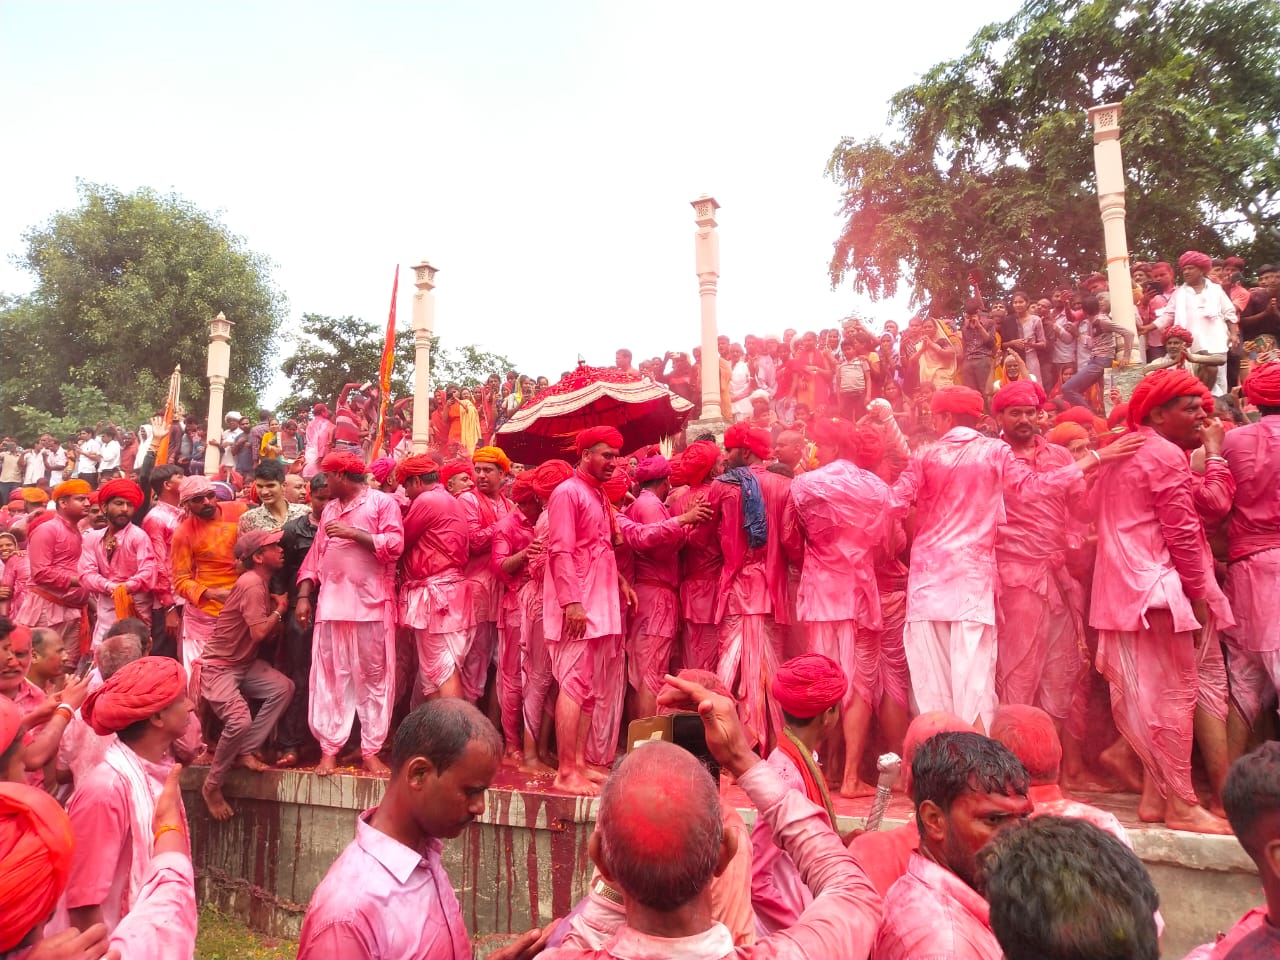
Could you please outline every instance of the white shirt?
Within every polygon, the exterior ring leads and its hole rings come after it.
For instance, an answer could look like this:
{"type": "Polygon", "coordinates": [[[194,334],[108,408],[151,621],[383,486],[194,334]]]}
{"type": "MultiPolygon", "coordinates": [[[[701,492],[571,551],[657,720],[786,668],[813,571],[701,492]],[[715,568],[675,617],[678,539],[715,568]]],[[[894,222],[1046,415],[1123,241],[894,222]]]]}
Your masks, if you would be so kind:
{"type": "MultiPolygon", "coordinates": [[[[1198,293],[1189,285],[1183,284],[1176,289],[1161,313],[1171,313],[1175,324],[1184,327],[1192,333],[1191,350],[1198,353],[1226,354],[1229,347],[1229,324],[1237,322],[1237,312],[1231,300],[1218,284],[1206,279],[1202,290],[1198,293]]],[[[1220,369],[1225,373],[1225,364],[1220,369]]]]}
{"type": "Polygon", "coordinates": [[[23,481],[24,485],[34,485],[44,478],[46,470],[45,459],[46,452],[42,449],[37,448],[24,452],[24,472],[23,481]]]}
{"type": "Polygon", "coordinates": [[[99,470],[99,463],[85,454],[98,454],[102,453],[102,446],[96,438],[91,438],[87,441],[80,444],[81,455],[77,458],[74,476],[95,475],[99,470]]]}
{"type": "Polygon", "coordinates": [[[51,451],[45,451],[45,464],[49,471],[49,482],[51,488],[63,482],[67,459],[65,451],[59,444],[51,451]]]}
{"type": "Polygon", "coordinates": [[[740,361],[732,366],[729,388],[731,396],[746,394],[740,398],[732,401],[732,408],[735,415],[751,416],[752,410],[752,405],[749,398],[750,388],[750,375],[749,368],[745,361],[740,361]]]}
{"type": "Polygon", "coordinates": [[[243,432],[238,427],[233,429],[224,431],[221,438],[222,448],[222,455],[221,466],[235,469],[235,457],[232,452],[232,448],[243,432]]]}
{"type": "Polygon", "coordinates": [[[110,440],[100,445],[101,458],[98,465],[98,471],[119,470],[121,461],[121,447],[118,441],[110,440]]]}

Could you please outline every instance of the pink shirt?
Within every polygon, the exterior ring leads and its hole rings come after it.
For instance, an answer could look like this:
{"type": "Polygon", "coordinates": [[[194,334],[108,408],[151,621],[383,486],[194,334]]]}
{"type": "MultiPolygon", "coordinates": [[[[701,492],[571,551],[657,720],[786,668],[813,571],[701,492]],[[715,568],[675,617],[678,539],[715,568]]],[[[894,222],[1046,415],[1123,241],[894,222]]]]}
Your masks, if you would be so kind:
{"type": "Polygon", "coordinates": [[[395,499],[386,493],[365,486],[348,504],[335,497],[325,506],[314,542],[299,570],[298,583],[310,579],[321,587],[314,614],[317,621],[366,622],[394,616],[396,564],[404,548],[404,528],[401,510],[395,499]],[[372,551],[354,540],[328,537],[325,526],[334,520],[371,534],[373,542],[372,551]]]}
{"type": "MultiPolygon", "coordinates": [[[[795,864],[775,842],[769,825],[760,817],[754,825],[751,835],[751,889],[752,905],[761,930],[768,933],[788,928],[796,922],[813,899],[795,864]]],[[[801,774],[790,757],[780,750],[774,748],[766,762],[790,789],[805,796],[804,782],[801,774]]]]}
{"type": "Polygon", "coordinates": [[[30,534],[26,551],[30,565],[30,584],[67,606],[79,606],[85,602],[86,594],[82,587],[71,585],[77,576],[81,550],[81,533],[75,526],[56,514],[44,521],[30,534]]]}
{"type": "Polygon", "coordinates": [[[432,838],[421,851],[409,848],[368,824],[375,811],[370,809],[357,822],[355,837],[327,872],[312,898],[301,933],[297,960],[470,960],[473,953],[458,901],[441,862],[442,842],[432,838]]]}
{"type": "Polygon", "coordinates": [[[1259,422],[1229,430],[1223,442],[1222,453],[1236,482],[1234,505],[1228,522],[1229,560],[1234,561],[1263,550],[1280,547],[1280,497],[1275,495],[1280,486],[1280,416],[1264,416],[1259,422]]]}
{"type": "Polygon", "coordinates": [[[874,555],[891,531],[890,489],[879,477],[842,459],[815,470],[806,472],[791,481],[789,499],[784,516],[784,540],[795,561],[803,558],[796,604],[797,615],[802,622],[854,621],[864,628],[878,630],[882,624],[879,590],[875,576],[874,555]]]}
{"type": "Polygon", "coordinates": [[[472,585],[473,609],[475,613],[473,624],[496,622],[501,593],[501,585],[495,578],[490,568],[492,543],[496,524],[514,509],[513,504],[503,495],[492,498],[473,490],[462,494],[457,498],[464,510],[468,526],[470,555],[463,571],[465,577],[472,585]]]}
{"type": "Polygon", "coordinates": [[[789,624],[788,582],[789,578],[788,562],[783,543],[783,514],[786,507],[791,480],[769,471],[761,463],[749,467],[760,485],[768,526],[767,542],[762,547],[750,548],[746,532],[742,525],[741,490],[739,486],[718,480],[713,483],[707,499],[717,513],[711,522],[716,524],[724,563],[721,573],[716,621],[727,614],[771,615],[776,624],[789,624]]]}
{"type": "Polygon", "coordinates": [[[881,900],[836,834],[830,829],[825,812],[800,793],[790,790],[770,764],[757,762],[737,781],[806,879],[814,899],[795,925],[751,945],[734,947],[732,935],[718,922],[702,934],[676,939],[657,938],[623,926],[613,941],[600,950],[554,949],[541,954],[542,960],[606,960],[779,960],[817,960],[838,955],[854,958],[867,957],[881,912],[881,900]]]}
{"type": "Polygon", "coordinates": [[[1206,598],[1220,628],[1235,625],[1234,617],[1215,579],[1213,560],[1195,504],[1193,480],[1185,452],[1147,426],[1137,428],[1147,440],[1131,458],[1104,464],[1090,497],[1096,506],[1098,537],[1089,622],[1095,629],[1135,632],[1145,625],[1147,609],[1170,609],[1176,632],[1199,630],[1190,600],[1206,598]]]}
{"type": "Polygon", "coordinates": [[[450,569],[461,570],[469,555],[467,519],[462,505],[442,486],[437,485],[414,498],[404,519],[404,550],[401,562],[406,583],[410,584],[422,581],[450,569]]]}
{"type": "Polygon", "coordinates": [[[182,509],[161,500],[152,505],[142,522],[142,529],[149,536],[156,561],[155,584],[158,602],[163,606],[170,606],[176,601],[173,594],[171,549],[174,533],[186,515],[182,509]]]}
{"type": "Polygon", "coordinates": [[[503,561],[525,549],[534,540],[534,526],[520,509],[516,509],[495,525],[492,543],[491,570],[494,576],[507,587],[506,598],[513,599],[516,593],[530,578],[530,563],[523,563],[514,574],[508,574],[503,568],[503,561]]]}
{"type": "MultiPolygon", "coordinates": [[[[715,609],[723,560],[716,523],[704,523],[688,530],[684,546],[680,552],[680,581],[679,590],[682,618],[687,622],[699,624],[715,623],[715,609]]],[[[699,496],[705,497],[709,493],[710,483],[683,488],[682,492],[668,499],[669,511],[673,514],[683,513],[699,496]]]]}
{"type": "MultiPolygon", "coordinates": [[[[1067,548],[1068,521],[1072,503],[1082,499],[1086,491],[1082,475],[1078,482],[1042,496],[1005,496],[1003,500],[1006,519],[999,529],[995,545],[997,562],[1002,566],[1007,562],[1061,562],[1061,556],[1067,548]]],[[[1010,450],[1018,461],[1025,463],[1037,473],[1046,473],[1073,463],[1073,458],[1065,448],[1036,436],[1030,451],[1010,450]]]]}
{"type": "MultiPolygon", "coordinates": [[[[675,590],[679,584],[679,549],[683,541],[683,536],[680,543],[670,544],[642,550],[636,550],[634,554],[634,583],[645,582],[660,584],[675,590]]],[[[640,525],[660,523],[671,518],[672,514],[651,490],[645,489],[623,513],[629,519],[640,525]]]]}
{"type": "Polygon", "coordinates": [[[984,898],[953,873],[918,853],[913,853],[904,876],[893,885],[884,901],[884,917],[876,936],[873,954],[877,960],[1002,960],[1003,953],[989,925],[989,907],[984,898]]]}
{"type": "Polygon", "coordinates": [[[100,608],[105,604],[112,605],[114,619],[114,608],[111,594],[116,585],[123,583],[134,598],[139,610],[149,614],[151,608],[157,562],[150,539],[141,528],[130,524],[116,532],[115,549],[109,559],[104,546],[107,529],[90,530],[83,535],[79,572],[81,583],[100,608]]]}
{"type": "MultiPolygon", "coordinates": [[[[24,678],[13,697],[13,701],[25,719],[27,715],[44,706],[49,697],[39,687],[28,679],[24,678]]],[[[45,778],[44,769],[25,770],[25,777],[27,785],[39,788],[43,787],[45,778]]],[[[44,724],[32,726],[28,723],[27,736],[29,738],[42,729],[44,724]]]]}
{"type": "Polygon", "coordinates": [[[30,567],[29,560],[25,553],[15,553],[4,563],[3,574],[0,578],[0,584],[10,588],[12,592],[8,602],[10,614],[17,609],[18,603],[25,591],[30,579],[30,567]]]}
{"type": "Polygon", "coordinates": [[[906,615],[907,621],[968,621],[995,625],[996,566],[995,548],[1000,525],[1006,521],[1005,496],[1030,499],[1060,493],[1080,481],[1083,472],[1073,463],[1039,474],[1018,458],[1004,441],[985,437],[968,427],[954,427],[936,443],[916,451],[892,489],[896,506],[904,513],[913,503],[918,507],[916,534],[911,553],[906,615]]]}
{"type": "Polygon", "coordinates": [[[197,930],[197,911],[195,895],[193,866],[190,857],[181,853],[170,851],[157,854],[152,860],[150,871],[128,915],[117,925],[110,938],[110,947],[127,960],[177,960],[193,956],[197,930]]]}

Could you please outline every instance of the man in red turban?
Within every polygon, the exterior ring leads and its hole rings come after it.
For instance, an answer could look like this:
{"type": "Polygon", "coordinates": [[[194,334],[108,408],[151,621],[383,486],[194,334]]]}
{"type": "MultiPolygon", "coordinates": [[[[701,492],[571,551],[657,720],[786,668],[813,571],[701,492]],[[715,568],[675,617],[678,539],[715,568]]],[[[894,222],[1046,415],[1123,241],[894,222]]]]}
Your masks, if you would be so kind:
{"type": "MultiPolygon", "coordinates": [[[[841,704],[845,702],[850,683],[838,663],[818,653],[806,653],[781,665],[771,683],[771,694],[781,707],[784,725],[776,747],[766,761],[794,791],[799,792],[824,811],[829,822],[834,826],[835,814],[825,780],[816,758],[840,725],[841,704]]],[[[752,832],[753,856],[751,870],[752,903],[758,925],[770,935],[793,926],[813,899],[793,859],[780,848],[765,821],[758,820],[752,832]]]]}
{"type": "Polygon", "coordinates": [[[1179,258],[1178,267],[1184,282],[1172,293],[1169,303],[1161,310],[1162,316],[1171,317],[1174,326],[1182,327],[1192,335],[1186,347],[1193,353],[1214,355],[1215,363],[1201,371],[1215,396],[1227,393],[1226,356],[1231,345],[1238,342],[1238,314],[1235,306],[1221,286],[1208,277],[1213,262],[1207,255],[1189,250],[1179,258]]]}
{"type": "Polygon", "coordinates": [[[673,463],[672,478],[673,489],[685,486],[695,487],[706,484],[721,455],[719,448],[712,441],[700,440],[689,444],[679,456],[678,466],[673,463]]]}
{"type": "MultiPolygon", "coordinates": [[[[718,634],[716,608],[723,561],[716,525],[707,522],[690,529],[681,552],[681,573],[679,586],[680,662],[690,669],[715,670],[718,659],[718,634]]],[[[684,512],[696,502],[708,498],[712,485],[710,479],[722,454],[719,447],[707,440],[699,440],[688,445],[673,464],[671,480],[673,489],[666,503],[673,513],[684,512]]]]}
{"type": "Polygon", "coordinates": [[[456,497],[475,488],[475,476],[470,461],[458,460],[443,464],[440,471],[441,481],[445,486],[446,491],[456,497]]]}
{"type": "Polygon", "coordinates": [[[732,425],[726,430],[724,441],[725,449],[729,451],[740,450],[745,450],[758,459],[763,461],[770,458],[772,451],[771,441],[768,432],[762,429],[751,426],[743,421],[732,425]]]}
{"type": "Polygon", "coordinates": [[[622,435],[616,428],[609,426],[597,426],[582,430],[575,437],[575,452],[580,458],[584,451],[601,444],[620,452],[622,446],[624,442],[622,435]]]}
{"type": "Polygon", "coordinates": [[[79,569],[81,583],[98,613],[92,643],[95,649],[121,614],[136,616],[150,626],[158,586],[154,546],[149,535],[131,521],[143,501],[142,491],[137,484],[125,479],[116,479],[103,484],[98,491],[103,514],[108,522],[105,528],[88,530],[82,537],[82,553],[79,569]]]}
{"type": "Polygon", "coordinates": [[[172,766],[171,747],[186,731],[193,706],[187,691],[187,674],[175,660],[163,657],[144,657],[123,666],[84,702],[80,715],[99,736],[117,735],[100,762],[77,787],[68,809],[79,855],[74,859],[66,893],[70,925],[82,930],[101,921],[113,930],[134,905],[151,865],[154,810],[172,766]]]}
{"type": "MultiPolygon", "coordinates": [[[[1001,440],[984,437],[975,429],[983,409],[981,393],[964,387],[950,387],[935,392],[932,408],[938,443],[917,450],[893,487],[895,507],[903,513],[913,505],[917,506],[917,528],[912,550],[904,642],[915,699],[921,711],[947,710],[986,730],[996,706],[996,618],[997,570],[994,558],[1000,523],[1010,499],[1040,499],[1062,494],[1079,485],[1083,474],[1098,467],[1099,460],[1130,456],[1136,441],[1120,441],[1105,450],[1041,474],[1015,456],[1011,447],[1001,440]]],[[[1017,408],[1034,416],[1034,406],[1017,408]]]]}
{"type": "Polygon", "coordinates": [[[304,437],[304,464],[302,475],[305,479],[309,480],[322,470],[321,462],[331,451],[335,436],[335,424],[329,408],[324,403],[318,403],[312,406],[312,418],[307,425],[304,437]]]}
{"type": "Polygon", "coordinates": [[[346,451],[334,451],[325,456],[320,464],[321,470],[327,474],[344,474],[355,476],[367,477],[368,469],[364,460],[357,454],[346,451]]]}
{"type": "Polygon", "coordinates": [[[73,479],[62,482],[54,488],[50,498],[57,508],[52,515],[41,514],[41,522],[29,526],[26,552],[30,571],[28,585],[11,609],[12,620],[27,627],[47,627],[62,636],[66,658],[71,663],[78,663],[82,653],[88,654],[88,637],[81,638],[81,612],[88,595],[79,578],[79,564],[82,548],[81,521],[88,514],[90,487],[85,480],[73,479]]]}
{"type": "Polygon", "coordinates": [[[1221,452],[1235,482],[1235,494],[1227,528],[1228,550],[1225,591],[1237,624],[1223,631],[1230,655],[1227,659],[1232,702],[1242,713],[1245,724],[1229,726],[1231,759],[1238,757],[1246,745],[1239,734],[1253,728],[1265,704],[1273,700],[1280,685],[1280,617],[1276,616],[1275,599],[1280,590],[1280,498],[1275,493],[1280,487],[1280,361],[1254,365],[1243,384],[1244,395],[1261,413],[1260,421],[1230,430],[1223,439],[1221,452]]]}
{"type": "MultiPolygon", "coordinates": [[[[1203,681],[1222,668],[1211,661],[1222,650],[1215,630],[1234,626],[1232,611],[1216,582],[1213,559],[1197,509],[1198,483],[1189,469],[1187,453],[1206,444],[1205,483],[1224,490],[1232,480],[1218,449],[1222,432],[1206,430],[1205,387],[1187,371],[1170,368],[1146,376],[1131,395],[1128,418],[1132,432],[1144,441],[1134,457],[1102,471],[1096,488],[1098,545],[1090,608],[1090,624],[1099,631],[1097,666],[1111,685],[1112,711],[1118,728],[1143,763],[1145,785],[1139,813],[1148,821],[1163,821],[1171,828],[1226,834],[1229,825],[1200,806],[1192,784],[1190,759],[1198,693],[1206,703],[1216,702],[1225,720],[1225,697],[1203,681]]],[[[1225,774],[1225,729],[1214,745],[1206,741],[1211,780],[1216,780],[1215,767],[1225,774]]],[[[1123,440],[1098,452],[1103,457],[1123,440]]]]}

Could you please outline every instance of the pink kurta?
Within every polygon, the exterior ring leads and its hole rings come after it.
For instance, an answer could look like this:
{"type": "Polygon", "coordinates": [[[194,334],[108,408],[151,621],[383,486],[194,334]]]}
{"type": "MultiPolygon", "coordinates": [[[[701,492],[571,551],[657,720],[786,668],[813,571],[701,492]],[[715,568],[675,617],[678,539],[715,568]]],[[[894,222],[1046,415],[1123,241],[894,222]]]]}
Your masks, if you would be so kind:
{"type": "Polygon", "coordinates": [[[356,837],[332,865],[311,899],[300,938],[297,960],[470,960],[473,953],[459,904],[441,860],[442,842],[432,839],[421,849],[409,848],[370,825],[374,810],[365,812],[356,824],[356,837]]]}
{"type": "Polygon", "coordinates": [[[315,622],[330,621],[366,622],[390,619],[395,600],[394,585],[396,564],[404,548],[404,523],[399,506],[392,496],[366,486],[347,504],[336,498],[326,505],[312,546],[299,571],[298,581],[313,580],[321,589],[315,607],[315,622]],[[325,526],[333,520],[370,533],[375,548],[371,551],[356,541],[329,537],[325,526]]]}
{"type": "MultiPolygon", "coordinates": [[[[759,929],[766,935],[792,926],[812,901],[812,895],[806,886],[795,863],[775,842],[768,824],[758,817],[751,834],[751,898],[759,929]]],[[[791,790],[806,796],[803,777],[792,759],[779,749],[773,749],[766,762],[791,790]]]]}
{"type": "Polygon", "coordinates": [[[717,513],[712,521],[716,526],[724,562],[721,574],[716,617],[723,618],[726,614],[769,615],[776,624],[790,624],[788,597],[788,562],[783,543],[783,514],[786,507],[791,480],[769,471],[761,464],[749,467],[760,486],[768,527],[768,540],[762,547],[750,548],[742,523],[741,487],[720,480],[715,481],[707,498],[717,513]]]}
{"type": "Polygon", "coordinates": [[[308,480],[320,471],[319,463],[332,447],[335,429],[334,423],[326,417],[317,416],[307,425],[304,441],[304,467],[302,473],[303,477],[308,480]]]}
{"type": "Polygon", "coordinates": [[[171,851],[157,854],[151,861],[150,871],[132,909],[111,934],[109,948],[128,960],[182,960],[193,956],[197,931],[197,914],[193,866],[190,857],[182,853],[171,851]]]}
{"type": "Polygon", "coordinates": [[[1275,492],[1280,489],[1280,416],[1270,415],[1253,424],[1231,430],[1224,439],[1223,452],[1236,483],[1234,505],[1228,521],[1228,557],[1226,592],[1238,624],[1224,631],[1229,643],[1238,650],[1255,653],[1280,651],[1280,617],[1276,617],[1274,599],[1280,583],[1280,497],[1275,492]]]}
{"type": "Polygon", "coordinates": [[[504,495],[492,498],[473,490],[462,494],[457,498],[465,513],[469,535],[469,557],[464,567],[464,575],[472,584],[473,601],[475,619],[472,625],[497,622],[502,586],[490,569],[491,548],[496,524],[515,508],[504,495]]]}
{"type": "Polygon", "coordinates": [[[97,620],[92,643],[94,650],[117,619],[113,592],[116,586],[123,584],[131,596],[141,618],[150,624],[158,566],[150,538],[140,527],[129,524],[115,534],[115,547],[109,559],[104,546],[107,529],[90,530],[83,535],[79,572],[81,583],[97,607],[97,620]]]}
{"type": "Polygon", "coordinates": [[[884,916],[875,940],[873,955],[877,960],[1001,960],[1003,953],[989,925],[989,907],[984,898],[956,875],[918,853],[913,853],[905,875],[895,883],[884,900],[884,916]]]}
{"type": "Polygon", "coordinates": [[[19,608],[11,608],[13,620],[27,626],[46,626],[80,619],[80,606],[86,601],[86,592],[83,587],[72,582],[77,579],[81,549],[81,533],[77,527],[56,514],[41,522],[30,535],[26,551],[30,568],[30,581],[19,608]]]}
{"type": "Polygon", "coordinates": [[[142,520],[142,529],[149,536],[157,566],[155,581],[158,603],[165,608],[175,603],[172,580],[172,568],[171,549],[174,534],[186,515],[182,509],[162,501],[155,502],[142,520]]]}
{"type": "MultiPolygon", "coordinates": [[[[496,582],[502,586],[502,598],[498,624],[499,634],[497,682],[504,738],[509,745],[520,744],[520,724],[522,713],[522,638],[524,603],[521,591],[530,579],[528,562],[522,564],[514,574],[507,574],[502,567],[504,561],[527,547],[534,538],[533,525],[521,510],[515,509],[495,525],[492,541],[491,570],[496,582]]],[[[537,725],[530,730],[536,737],[537,725]]]]}
{"type": "MultiPolygon", "coordinates": [[[[678,591],[682,628],[680,660],[684,667],[715,670],[718,653],[717,620],[715,610],[723,559],[716,524],[704,523],[690,530],[680,554],[680,582],[678,591]]],[[[711,488],[710,482],[682,488],[669,497],[667,505],[673,515],[681,513],[690,507],[697,498],[706,498],[711,488]]]]}

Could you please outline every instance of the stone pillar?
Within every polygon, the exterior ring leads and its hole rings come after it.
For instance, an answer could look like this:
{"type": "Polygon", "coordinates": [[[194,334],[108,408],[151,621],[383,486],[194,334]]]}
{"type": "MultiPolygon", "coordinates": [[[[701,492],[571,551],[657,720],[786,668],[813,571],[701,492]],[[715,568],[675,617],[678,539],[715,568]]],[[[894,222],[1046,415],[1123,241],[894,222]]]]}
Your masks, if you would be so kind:
{"type": "Polygon", "coordinates": [[[717,288],[719,273],[719,248],[715,213],[720,205],[713,197],[704,194],[690,203],[695,211],[695,262],[699,285],[700,304],[701,394],[702,400],[701,419],[690,423],[687,433],[690,437],[708,430],[718,435],[722,433],[731,411],[721,410],[717,315],[717,288]]]}
{"type": "Polygon", "coordinates": [[[1103,226],[1108,283],[1111,301],[1110,317],[1132,333],[1134,346],[1128,357],[1128,367],[1119,364],[1112,379],[1126,397],[1132,392],[1141,355],[1138,351],[1135,306],[1133,302],[1125,219],[1125,180],[1120,141],[1121,103],[1112,103],[1093,107],[1087,113],[1094,132],[1094,155],[1098,197],[1103,226]]]}
{"type": "Polygon", "coordinates": [[[219,446],[222,436],[225,385],[229,372],[230,352],[229,339],[233,322],[226,319],[224,313],[220,313],[209,321],[210,335],[207,372],[210,384],[204,474],[211,479],[219,473],[222,452],[219,446]]]}
{"type": "Polygon", "coordinates": [[[429,434],[431,390],[430,348],[434,325],[434,278],[438,270],[425,259],[413,267],[415,274],[415,289],[412,314],[412,328],[414,333],[415,357],[412,426],[412,447],[415,454],[427,452],[429,444],[429,434]]]}

